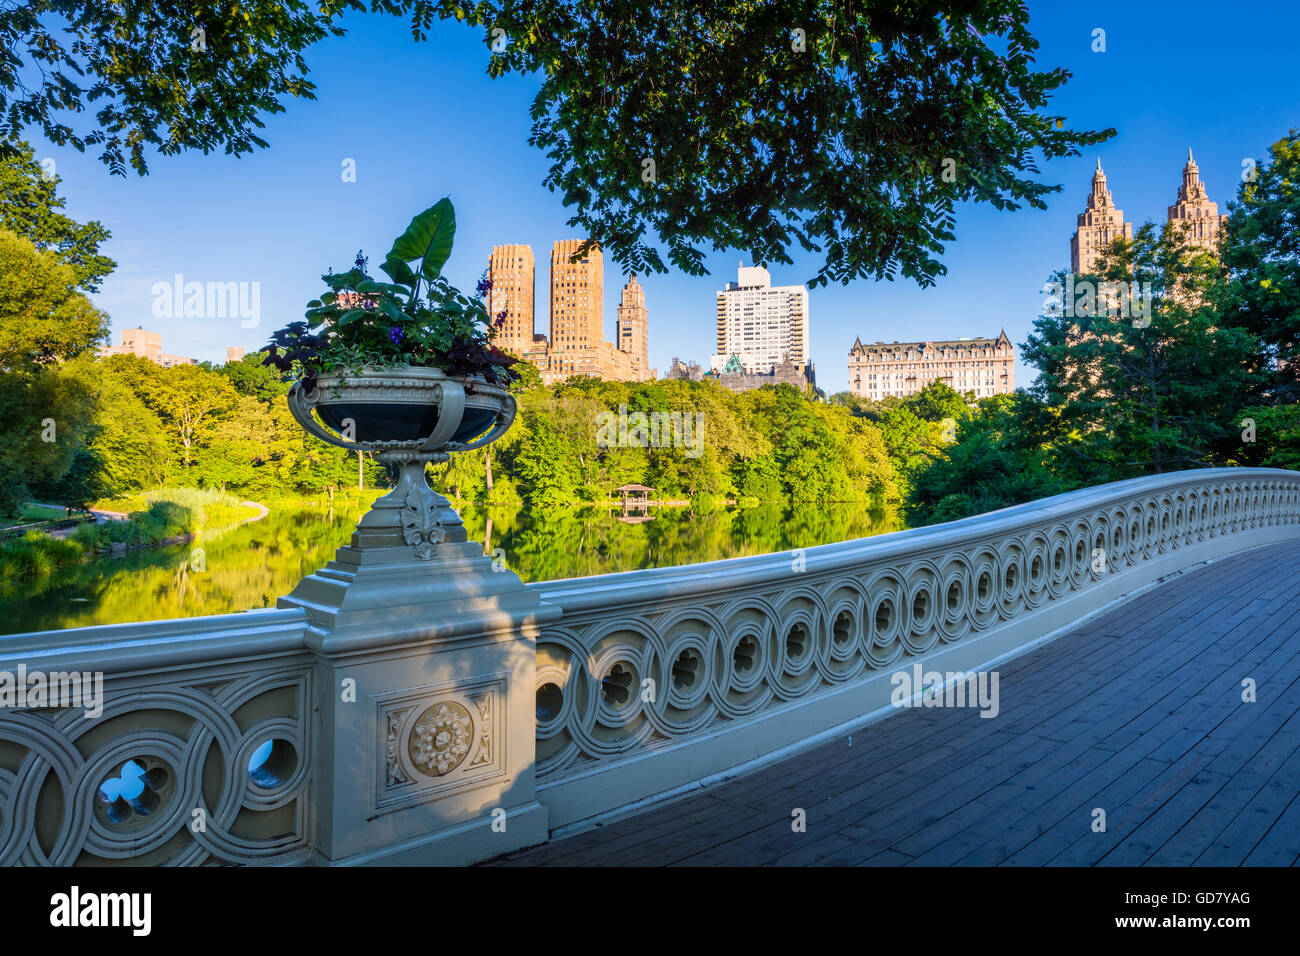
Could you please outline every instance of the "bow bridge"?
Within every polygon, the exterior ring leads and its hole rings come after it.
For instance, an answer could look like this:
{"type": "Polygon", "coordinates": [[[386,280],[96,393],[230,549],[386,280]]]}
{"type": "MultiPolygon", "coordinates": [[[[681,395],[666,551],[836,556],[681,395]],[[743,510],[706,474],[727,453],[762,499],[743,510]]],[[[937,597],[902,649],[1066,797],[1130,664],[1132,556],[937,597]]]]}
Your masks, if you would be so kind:
{"type": "Polygon", "coordinates": [[[366,535],[365,521],[351,543],[271,610],[0,637],[0,673],[30,704],[0,707],[0,865],[596,863],[1294,863],[1300,831],[1300,683],[1296,567],[1300,552],[1300,473],[1269,469],[1210,469],[1153,476],[1081,490],[953,523],[777,554],[528,585],[485,558],[444,501],[419,549],[366,535]],[[76,683],[103,687],[94,707],[52,706],[76,683]]]}

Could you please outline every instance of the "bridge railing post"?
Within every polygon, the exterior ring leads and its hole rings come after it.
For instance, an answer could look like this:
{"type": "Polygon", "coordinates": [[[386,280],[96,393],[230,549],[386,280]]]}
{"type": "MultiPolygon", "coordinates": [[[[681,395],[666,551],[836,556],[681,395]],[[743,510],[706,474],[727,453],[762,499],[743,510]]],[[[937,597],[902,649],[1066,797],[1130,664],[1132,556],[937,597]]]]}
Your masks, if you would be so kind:
{"type": "MultiPolygon", "coordinates": [[[[312,803],[313,861],[322,865],[395,864],[455,865],[477,861],[548,839],[548,814],[535,797],[535,651],[538,626],[559,616],[559,609],[545,604],[508,569],[496,568],[471,541],[444,497],[434,495],[416,547],[405,543],[398,524],[377,525],[364,518],[352,540],[326,567],[304,579],[279,606],[304,608],[310,621],[307,643],[316,656],[316,770],[312,803]]],[[[381,500],[376,510],[395,504],[381,500]]]]}

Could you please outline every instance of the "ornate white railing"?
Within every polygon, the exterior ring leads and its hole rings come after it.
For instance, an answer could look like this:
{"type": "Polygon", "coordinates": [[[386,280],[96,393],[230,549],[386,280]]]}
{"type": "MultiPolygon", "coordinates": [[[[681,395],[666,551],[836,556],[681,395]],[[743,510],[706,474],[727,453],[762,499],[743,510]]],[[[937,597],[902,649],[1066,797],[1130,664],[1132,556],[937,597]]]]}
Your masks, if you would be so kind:
{"type": "Polygon", "coordinates": [[[304,580],[277,610],[0,637],[0,865],[466,862],[542,841],[549,832],[765,760],[812,739],[887,712],[893,674],[918,662],[939,671],[971,671],[1021,650],[1159,578],[1232,552],[1300,536],[1300,473],[1262,469],[1220,469],[1155,476],[1088,489],[949,524],[772,555],[523,586],[513,574],[499,573],[453,523],[432,560],[355,538],[328,567],[304,580]],[[102,676],[102,714],[30,697],[33,673],[65,685],[72,672],[102,676]],[[4,696],[22,673],[27,707],[4,696]],[[130,770],[127,796],[115,797],[113,782],[130,770]]]}
{"type": "Polygon", "coordinates": [[[562,826],[727,770],[887,706],[891,675],[919,660],[945,664],[940,670],[970,670],[1056,630],[1123,594],[1198,561],[1300,533],[1300,474],[1275,470],[1217,469],[1166,474],[1086,489],[952,523],[784,553],[530,585],[546,603],[562,606],[562,617],[543,629],[537,645],[537,766],[539,799],[550,808],[552,827],[562,826]]]}
{"type": "Polygon", "coordinates": [[[84,686],[79,706],[0,708],[0,866],[22,865],[264,863],[305,858],[310,846],[307,793],[312,783],[312,656],[305,647],[306,616],[298,610],[269,610],[214,617],[95,627],[0,639],[0,671],[24,690],[27,704],[40,704],[38,673],[49,690],[60,685],[70,692],[70,675],[102,675],[102,694],[84,686]]]}

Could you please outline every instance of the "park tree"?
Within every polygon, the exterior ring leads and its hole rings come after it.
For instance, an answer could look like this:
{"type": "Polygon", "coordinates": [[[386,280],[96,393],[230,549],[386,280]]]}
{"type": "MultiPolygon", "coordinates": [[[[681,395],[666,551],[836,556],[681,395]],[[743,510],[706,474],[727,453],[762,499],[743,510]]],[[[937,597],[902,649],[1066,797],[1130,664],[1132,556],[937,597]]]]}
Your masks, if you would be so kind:
{"type": "Polygon", "coordinates": [[[1223,322],[1256,334],[1262,343],[1261,364],[1268,378],[1270,404],[1300,402],[1300,188],[1300,132],[1293,130],[1270,147],[1270,160],[1250,170],[1241,184],[1231,208],[1221,255],[1230,275],[1223,287],[1219,306],[1223,322]]]}
{"type": "Polygon", "coordinates": [[[1055,297],[1037,321],[1021,355],[1041,372],[1032,392],[1042,403],[1058,412],[1054,442],[1057,474],[1084,476],[1092,484],[1144,474],[1217,463],[1234,443],[1234,415],[1259,387],[1259,340],[1249,332],[1223,323],[1212,300],[1224,267],[1213,255],[1187,242],[1173,223],[1159,229],[1147,222],[1130,240],[1117,239],[1104,254],[1094,274],[1077,277],[1074,289],[1084,288],[1084,294],[1055,297]],[[1111,283],[1111,291],[1105,294],[1102,283],[1111,283]]]}
{"type": "Polygon", "coordinates": [[[924,467],[915,471],[905,507],[908,524],[915,526],[959,519],[1071,490],[1084,482],[1060,477],[1049,468],[1050,448],[1047,437],[1054,432],[1054,412],[1025,391],[1012,394],[991,396],[979,401],[975,412],[958,423],[956,442],[945,446],[924,467]]]}
{"type": "Polygon", "coordinates": [[[65,477],[89,438],[94,410],[94,394],[84,379],[65,367],[52,367],[0,373],[0,479],[0,515],[18,515],[24,502],[42,489],[48,489],[65,477]]]}
{"type": "Polygon", "coordinates": [[[36,482],[31,493],[43,500],[80,504],[121,495],[162,484],[170,472],[173,458],[161,423],[125,383],[90,356],[84,356],[59,369],[59,373],[76,379],[89,395],[88,425],[66,472],[56,479],[36,482]]]}
{"type": "Polygon", "coordinates": [[[109,360],[133,379],[136,391],[148,407],[157,414],[177,447],[182,468],[187,471],[194,462],[195,451],[203,428],[212,424],[216,418],[236,406],[239,396],[228,380],[213,370],[193,365],[179,365],[162,369],[145,360],[132,356],[115,357],[109,360]],[[120,361],[134,358],[136,362],[120,361]]]}
{"type": "Polygon", "coordinates": [[[615,0],[611,3],[419,0],[249,0],[232,16],[227,4],[122,3],[115,0],[17,0],[0,6],[0,140],[16,138],[31,126],[55,144],[95,150],[114,173],[146,172],[151,150],[167,157],[189,149],[242,155],[267,144],[258,132],[289,98],[314,98],[304,53],[323,38],[344,36],[344,14],[405,15],[416,41],[426,40],[435,20],[460,20],[481,31],[491,77],[517,73],[538,77],[530,142],[552,162],[544,182],[574,210],[569,224],[598,242],[627,272],[665,271],[667,264],[700,275],[708,247],[745,250],[754,260],[788,264],[795,248],[824,254],[815,282],[906,276],[926,286],[945,272],[939,257],[953,236],[957,204],[977,201],[1002,209],[1045,208],[1044,196],[1060,187],[1037,181],[1038,161],[1067,156],[1114,133],[1074,130],[1048,108],[1049,98],[1070,76],[1062,69],[1035,71],[1028,7],[1019,0],[929,0],[812,5],[803,0],[615,0]]]}
{"type": "Polygon", "coordinates": [[[90,352],[107,340],[109,329],[108,316],[99,310],[77,289],[78,281],[73,267],[61,261],[54,252],[40,250],[30,241],[5,228],[0,228],[0,372],[32,370],[90,352]]]}
{"type": "Polygon", "coordinates": [[[268,403],[277,396],[287,394],[290,383],[283,381],[281,376],[275,369],[264,362],[265,355],[261,352],[256,352],[235,361],[229,362],[217,369],[241,395],[250,396],[268,403]]]}
{"type": "Polygon", "coordinates": [[[56,190],[62,179],[37,160],[30,145],[20,141],[0,151],[0,228],[7,229],[32,242],[39,251],[52,253],[58,260],[71,267],[76,277],[76,287],[83,292],[97,292],[102,281],[117,266],[114,261],[100,252],[100,246],[110,238],[110,232],[98,221],[79,223],[60,212],[66,203],[56,190]]]}

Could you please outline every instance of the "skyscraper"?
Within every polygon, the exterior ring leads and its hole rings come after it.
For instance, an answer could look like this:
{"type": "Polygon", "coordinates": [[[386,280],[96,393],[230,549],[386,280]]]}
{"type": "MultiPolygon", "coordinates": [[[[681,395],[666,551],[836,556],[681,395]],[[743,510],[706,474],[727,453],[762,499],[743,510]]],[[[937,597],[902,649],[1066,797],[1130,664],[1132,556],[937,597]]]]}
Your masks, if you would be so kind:
{"type": "Polygon", "coordinates": [[[600,248],[592,247],[577,261],[569,261],[584,241],[575,239],[556,241],[553,246],[550,267],[550,342],[553,350],[563,350],[593,348],[603,343],[603,263],[600,248]]]}
{"type": "Polygon", "coordinates": [[[1210,201],[1205,186],[1200,180],[1198,167],[1189,148],[1176,203],[1168,208],[1168,221],[1179,224],[1191,243],[1210,251],[1217,251],[1221,233],[1228,218],[1226,214],[1219,214],[1217,203],[1210,201]]]}
{"type": "Polygon", "coordinates": [[[717,351],[711,362],[711,371],[720,372],[725,368],[735,355],[746,373],[769,373],[785,361],[801,367],[810,364],[809,299],[805,286],[772,287],[769,271],[760,266],[738,267],[738,280],[716,294],[716,329],[717,351]]]}
{"type": "Polygon", "coordinates": [[[623,288],[617,316],[616,344],[619,350],[630,355],[637,381],[644,381],[649,377],[648,356],[648,316],[643,289],[634,273],[623,288]]]}
{"type": "Polygon", "coordinates": [[[535,333],[535,267],[532,249],[526,245],[493,246],[487,276],[493,282],[486,306],[493,319],[504,311],[505,319],[495,344],[537,367],[545,384],[560,382],[572,375],[589,375],[608,380],[641,381],[654,377],[648,366],[647,343],[648,322],[643,290],[634,276],[627,285],[619,311],[618,344],[603,340],[603,264],[600,248],[593,247],[574,262],[569,261],[583,243],[582,239],[555,241],[551,255],[549,310],[550,314],[550,336],[535,333]]]}
{"type": "Polygon", "coordinates": [[[506,313],[504,325],[499,332],[496,345],[503,350],[522,356],[533,347],[535,326],[535,266],[533,253],[529,245],[502,245],[493,247],[489,262],[488,277],[493,284],[487,302],[489,315],[494,319],[502,312],[506,313]]]}
{"type": "Polygon", "coordinates": [[[1071,267],[1074,274],[1091,273],[1106,245],[1118,237],[1132,239],[1132,224],[1124,221],[1122,210],[1115,208],[1099,158],[1096,170],[1092,178],[1091,192],[1087,200],[1085,211],[1078,215],[1076,232],[1071,239],[1071,267]]]}

